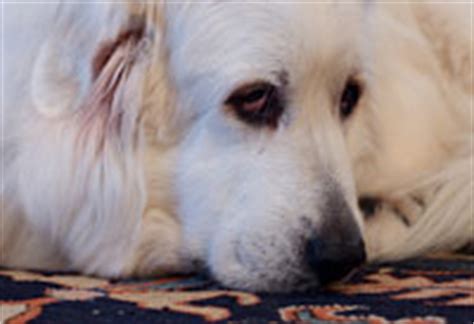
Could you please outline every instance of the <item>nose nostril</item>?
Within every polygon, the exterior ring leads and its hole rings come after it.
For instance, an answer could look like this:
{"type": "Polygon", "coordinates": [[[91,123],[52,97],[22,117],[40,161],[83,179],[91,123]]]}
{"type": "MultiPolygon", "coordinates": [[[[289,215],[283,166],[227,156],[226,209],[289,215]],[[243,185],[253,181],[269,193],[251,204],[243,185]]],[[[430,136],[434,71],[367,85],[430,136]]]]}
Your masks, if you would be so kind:
{"type": "Polygon", "coordinates": [[[307,242],[304,255],[306,264],[308,265],[311,271],[315,273],[321,285],[344,278],[347,275],[355,268],[359,266],[365,262],[366,256],[364,244],[361,240],[354,243],[338,243],[324,242],[324,240],[312,239],[307,242]]]}

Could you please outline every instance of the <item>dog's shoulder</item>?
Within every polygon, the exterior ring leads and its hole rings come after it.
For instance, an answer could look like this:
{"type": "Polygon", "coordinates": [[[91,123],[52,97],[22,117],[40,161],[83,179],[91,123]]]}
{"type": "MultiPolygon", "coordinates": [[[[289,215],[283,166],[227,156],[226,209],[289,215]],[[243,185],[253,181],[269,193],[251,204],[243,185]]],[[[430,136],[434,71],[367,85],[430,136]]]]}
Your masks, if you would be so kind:
{"type": "Polygon", "coordinates": [[[412,5],[413,12],[417,23],[421,31],[427,38],[440,61],[443,69],[467,91],[472,94],[474,90],[472,76],[471,58],[473,54],[473,25],[471,19],[471,7],[469,3],[440,3],[436,4],[421,2],[412,5]]]}

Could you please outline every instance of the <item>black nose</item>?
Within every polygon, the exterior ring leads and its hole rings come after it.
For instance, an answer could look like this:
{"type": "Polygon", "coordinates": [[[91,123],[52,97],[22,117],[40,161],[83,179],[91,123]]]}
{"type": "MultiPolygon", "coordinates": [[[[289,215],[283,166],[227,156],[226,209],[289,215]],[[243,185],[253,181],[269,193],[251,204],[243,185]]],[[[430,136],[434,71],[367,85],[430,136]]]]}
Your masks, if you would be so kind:
{"type": "Polygon", "coordinates": [[[331,188],[331,186],[326,194],[324,202],[321,209],[321,222],[319,226],[305,243],[304,252],[304,262],[311,272],[315,274],[320,285],[322,285],[342,278],[349,274],[353,269],[365,262],[366,258],[365,248],[360,229],[356,221],[355,216],[352,211],[340,190],[336,186],[331,188]]]}
{"type": "Polygon", "coordinates": [[[365,262],[366,258],[365,247],[362,239],[353,240],[349,240],[345,242],[340,241],[336,242],[321,237],[311,239],[307,242],[305,250],[305,261],[311,270],[317,277],[320,284],[323,285],[343,278],[351,272],[355,268],[365,262]]]}

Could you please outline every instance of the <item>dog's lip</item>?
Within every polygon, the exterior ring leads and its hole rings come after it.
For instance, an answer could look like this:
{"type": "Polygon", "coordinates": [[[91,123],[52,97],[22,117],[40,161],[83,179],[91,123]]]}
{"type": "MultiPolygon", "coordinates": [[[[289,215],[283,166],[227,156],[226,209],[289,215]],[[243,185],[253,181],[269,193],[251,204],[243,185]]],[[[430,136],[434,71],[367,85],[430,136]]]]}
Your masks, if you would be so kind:
{"type": "Polygon", "coordinates": [[[259,268],[258,265],[258,261],[254,258],[250,256],[250,254],[245,252],[246,250],[242,241],[242,240],[241,236],[236,242],[234,250],[235,257],[237,262],[250,271],[255,271],[259,268]]]}
{"type": "Polygon", "coordinates": [[[358,266],[351,270],[347,275],[342,278],[338,280],[338,283],[342,284],[346,284],[347,283],[361,270],[362,266],[358,266]]]}
{"type": "MultiPolygon", "coordinates": [[[[268,286],[260,291],[285,293],[299,291],[308,291],[320,287],[320,283],[317,277],[312,274],[312,273],[304,271],[292,271],[287,269],[287,274],[284,279],[280,279],[268,277],[265,286],[268,286]]],[[[235,260],[247,273],[268,273],[268,269],[265,269],[265,264],[261,262],[251,255],[252,254],[247,253],[241,238],[235,242],[235,260]]],[[[298,264],[293,266],[298,267],[298,264]]]]}

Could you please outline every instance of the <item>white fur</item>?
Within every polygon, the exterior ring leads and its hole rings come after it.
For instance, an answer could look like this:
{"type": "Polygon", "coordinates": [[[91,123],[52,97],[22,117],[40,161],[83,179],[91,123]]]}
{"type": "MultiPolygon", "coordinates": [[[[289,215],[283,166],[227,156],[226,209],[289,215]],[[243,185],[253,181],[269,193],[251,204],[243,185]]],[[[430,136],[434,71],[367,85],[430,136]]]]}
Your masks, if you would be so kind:
{"type": "Polygon", "coordinates": [[[455,250],[472,241],[472,129],[470,108],[473,92],[469,5],[303,3],[180,3],[154,4],[137,2],[128,4],[5,4],[5,98],[2,150],[4,173],[2,193],[2,266],[62,270],[70,269],[103,276],[122,276],[195,270],[200,263],[225,285],[256,290],[288,290],[298,288],[296,282],[312,279],[301,265],[301,242],[313,236],[328,219],[327,206],[333,194],[351,209],[355,224],[363,231],[370,260],[398,259],[438,250],[455,250]],[[287,83],[288,103],[277,130],[249,127],[223,107],[223,102],[237,86],[257,80],[287,83]],[[342,123],[337,114],[338,98],[348,77],[353,74],[364,81],[364,94],[354,115],[342,123]],[[96,72],[94,68],[97,55],[138,22],[144,24],[144,33],[121,41],[96,72]],[[362,196],[377,196],[384,203],[375,215],[365,222],[356,202],[362,196]],[[408,218],[413,226],[403,225],[398,214],[408,218]]]}

